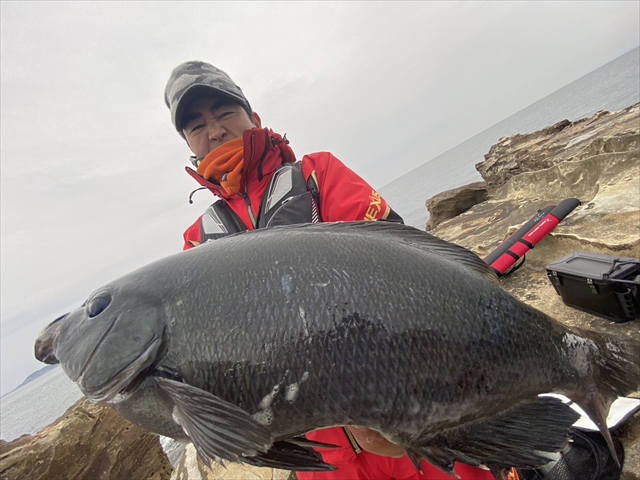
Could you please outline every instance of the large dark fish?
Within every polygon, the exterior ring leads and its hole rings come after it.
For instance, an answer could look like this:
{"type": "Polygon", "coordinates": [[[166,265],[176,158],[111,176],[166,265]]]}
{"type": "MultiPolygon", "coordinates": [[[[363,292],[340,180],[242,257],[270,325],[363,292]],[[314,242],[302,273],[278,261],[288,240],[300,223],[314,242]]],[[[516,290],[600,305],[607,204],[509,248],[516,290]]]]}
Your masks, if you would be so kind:
{"type": "Polygon", "coordinates": [[[417,466],[422,458],[451,474],[454,461],[489,466],[498,474],[511,467],[532,468],[548,462],[549,453],[561,450],[567,442],[567,430],[577,418],[572,409],[555,398],[537,396],[549,392],[562,393],[581,405],[611,443],[605,423],[612,400],[637,389],[640,376],[640,343],[612,339],[566,327],[509,295],[497,285],[492,270],[474,254],[409,226],[377,222],[278,227],[235,235],[165,258],[124,276],[93,293],[82,307],[51,323],[36,342],[36,357],[50,363],[58,363],[89,399],[110,404],[131,421],[148,430],[176,438],[190,437],[202,458],[298,470],[331,469],[300,435],[315,429],[337,425],[356,425],[376,430],[405,449],[417,466]]]}

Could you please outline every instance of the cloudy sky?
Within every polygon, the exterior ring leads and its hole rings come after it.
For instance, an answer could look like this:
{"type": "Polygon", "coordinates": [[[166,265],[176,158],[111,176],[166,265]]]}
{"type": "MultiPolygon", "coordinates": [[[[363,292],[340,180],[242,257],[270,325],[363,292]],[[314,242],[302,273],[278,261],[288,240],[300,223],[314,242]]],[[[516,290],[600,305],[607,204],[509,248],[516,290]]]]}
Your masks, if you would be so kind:
{"type": "Polygon", "coordinates": [[[287,135],[299,157],[311,151],[329,150],[378,188],[565,85],[638,46],[640,13],[638,1],[502,2],[227,2],[1,2],[1,389],[4,394],[41,366],[33,357],[33,340],[47,323],[80,304],[95,288],[134,268],[181,249],[183,232],[214,198],[207,193],[196,194],[194,206],[186,203],[189,192],[198,185],[183,172],[190,151],[172,128],[162,95],[169,73],[180,62],[196,59],[208,61],[228,72],[241,87],[266,126],[287,135]],[[415,144],[422,144],[420,156],[402,154],[415,144]]]}

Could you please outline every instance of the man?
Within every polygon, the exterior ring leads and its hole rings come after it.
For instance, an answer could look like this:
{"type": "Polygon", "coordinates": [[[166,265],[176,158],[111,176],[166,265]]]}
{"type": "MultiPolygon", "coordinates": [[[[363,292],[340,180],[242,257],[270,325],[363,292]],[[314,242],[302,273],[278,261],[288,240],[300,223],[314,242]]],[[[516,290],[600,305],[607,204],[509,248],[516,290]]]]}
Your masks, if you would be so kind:
{"type": "MultiPolygon", "coordinates": [[[[361,178],[330,153],[324,152],[305,155],[299,164],[285,137],[263,127],[260,117],[251,107],[241,90],[226,73],[207,63],[193,61],[179,65],[172,73],[165,91],[165,101],[170,110],[173,124],[193,153],[192,162],[197,170],[187,167],[187,171],[199,184],[221,199],[209,208],[184,234],[184,248],[188,249],[227,234],[266,226],[297,223],[368,220],[402,221],[381,196],[361,178]]],[[[402,449],[370,429],[351,427],[335,427],[307,434],[310,440],[336,445],[340,448],[319,450],[325,461],[339,467],[335,472],[298,473],[299,480],[340,479],[395,479],[400,480],[447,479],[451,477],[422,461],[422,474],[415,468],[402,449]]],[[[457,464],[455,470],[462,479],[494,479],[488,471],[457,464]]]]}

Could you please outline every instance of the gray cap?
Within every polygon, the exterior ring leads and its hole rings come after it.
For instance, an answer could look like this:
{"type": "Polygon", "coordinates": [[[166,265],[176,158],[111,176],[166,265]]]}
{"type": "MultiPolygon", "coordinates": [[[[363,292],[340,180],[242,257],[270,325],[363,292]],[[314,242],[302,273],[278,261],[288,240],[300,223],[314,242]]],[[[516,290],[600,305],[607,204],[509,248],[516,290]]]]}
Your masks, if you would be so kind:
{"type": "Polygon", "coordinates": [[[193,99],[208,93],[219,94],[239,104],[250,114],[252,111],[249,103],[240,89],[225,72],[207,63],[199,61],[189,61],[180,65],[173,70],[165,89],[165,102],[171,113],[171,120],[178,132],[182,135],[182,126],[180,122],[185,107],[193,99]]]}

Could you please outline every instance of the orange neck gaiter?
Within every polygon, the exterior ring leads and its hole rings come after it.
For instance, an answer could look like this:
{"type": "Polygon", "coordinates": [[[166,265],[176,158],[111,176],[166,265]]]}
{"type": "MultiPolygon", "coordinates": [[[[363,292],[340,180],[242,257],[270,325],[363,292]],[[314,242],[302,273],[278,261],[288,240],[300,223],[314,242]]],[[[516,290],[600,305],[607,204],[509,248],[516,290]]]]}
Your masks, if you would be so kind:
{"type": "Polygon", "coordinates": [[[228,194],[232,195],[239,192],[244,160],[243,138],[240,137],[223,144],[211,151],[202,161],[197,169],[197,173],[208,180],[213,180],[220,184],[228,194]]]}

